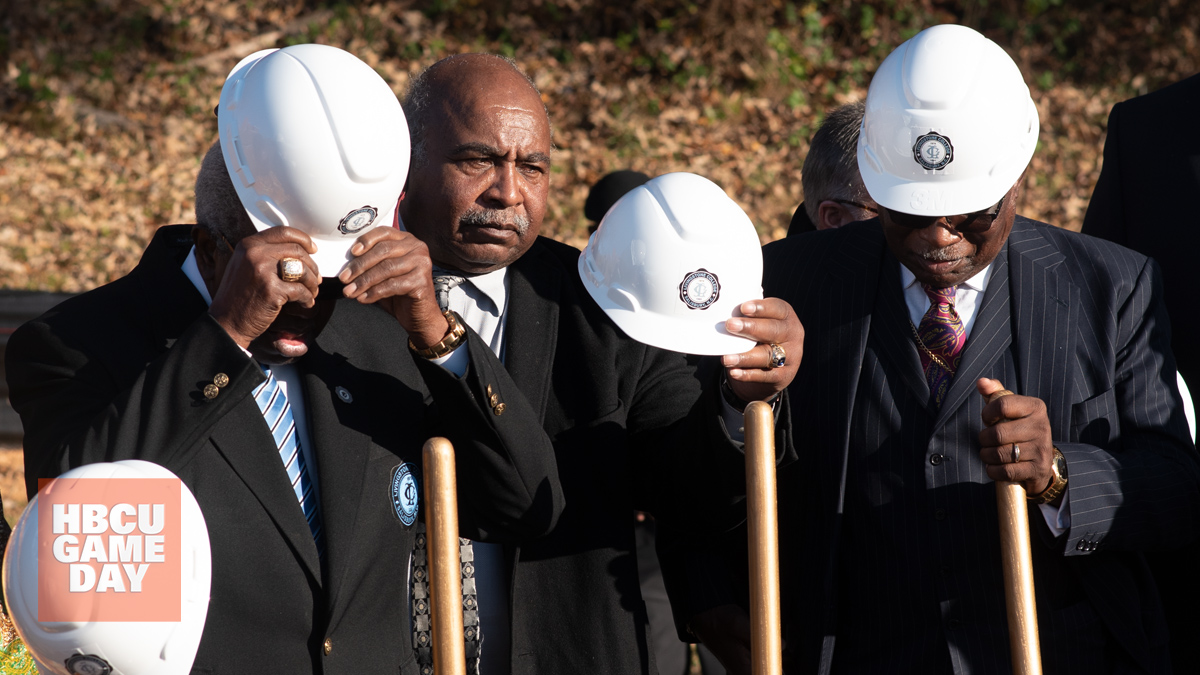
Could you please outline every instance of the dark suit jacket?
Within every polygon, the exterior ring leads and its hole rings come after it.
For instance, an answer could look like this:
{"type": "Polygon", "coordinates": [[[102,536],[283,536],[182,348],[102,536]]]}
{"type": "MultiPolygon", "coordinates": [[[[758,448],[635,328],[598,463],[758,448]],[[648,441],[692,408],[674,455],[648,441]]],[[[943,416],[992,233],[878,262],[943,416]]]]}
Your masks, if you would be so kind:
{"type": "MultiPolygon", "coordinates": [[[[1200,131],[1195,122],[1195,111],[1200,108],[1200,74],[1146,95],[1116,104],[1109,115],[1102,170],[1086,213],[1082,231],[1126,246],[1155,259],[1162,268],[1165,302],[1172,326],[1172,344],[1179,368],[1194,397],[1200,394],[1200,316],[1194,300],[1200,292],[1200,281],[1195,273],[1195,248],[1200,245],[1200,219],[1188,204],[1191,197],[1200,194],[1200,131]]],[[[1200,629],[1200,614],[1194,610],[1200,601],[1200,581],[1194,573],[1194,562],[1200,554],[1200,541],[1194,541],[1181,549],[1150,555],[1150,564],[1164,596],[1176,672],[1187,672],[1196,668],[1191,639],[1200,629]]]]}
{"type": "Polygon", "coordinates": [[[1200,393],[1200,349],[1195,348],[1200,336],[1200,314],[1196,310],[1195,298],[1200,291],[1200,281],[1195,273],[1195,248],[1200,245],[1200,218],[1190,206],[1191,198],[1200,194],[1200,132],[1195,119],[1195,111],[1200,108],[1200,74],[1151,93],[1115,105],[1109,116],[1102,169],[1086,213],[1082,232],[1124,245],[1155,259],[1161,265],[1164,281],[1164,298],[1172,326],[1172,343],[1180,371],[1194,393],[1200,393]]]}
{"type": "Polygon", "coordinates": [[[788,658],[804,672],[829,672],[832,660],[852,660],[879,646],[891,672],[902,672],[930,639],[956,672],[1011,673],[1000,567],[994,488],[977,455],[983,401],[973,384],[979,376],[999,378],[1010,390],[1045,401],[1055,441],[1068,460],[1071,528],[1055,540],[1036,506],[1030,510],[1042,651],[1046,672],[1169,672],[1159,600],[1141,553],[1192,537],[1200,525],[1200,471],[1177,394],[1157,266],[1143,256],[1101,241],[1018,218],[993,270],[954,381],[940,410],[931,408],[899,283],[899,264],[888,250],[877,219],[766,245],[764,293],[791,301],[806,329],[804,360],[790,391],[798,461],[780,470],[779,485],[788,658]],[[870,617],[881,613],[904,617],[903,625],[872,626],[870,617]],[[873,560],[850,559],[841,552],[867,548],[873,560]],[[864,605],[852,604],[864,587],[879,593],[864,605]],[[900,579],[889,568],[913,573],[900,579]]]}
{"type": "MultiPolygon", "coordinates": [[[[712,528],[729,526],[716,520],[727,504],[716,495],[744,493],[744,462],[720,421],[715,390],[701,395],[700,380],[683,355],[649,347],[626,337],[595,304],[578,278],[576,249],[542,238],[510,268],[505,365],[536,411],[555,447],[566,506],[556,528],[546,537],[524,541],[512,551],[512,673],[523,675],[579,673],[623,675],[654,672],[648,642],[646,612],[640,593],[632,521],[634,508],[654,513],[662,522],[689,516],[712,528]]],[[[702,379],[715,384],[715,373],[710,373],[702,379]]]]}
{"type": "Polygon", "coordinates": [[[325,536],[324,559],[319,556],[261,414],[250,394],[265,376],[206,312],[203,300],[179,268],[191,245],[187,226],[160,228],[136,269],[122,279],[68,301],[19,329],[8,344],[7,367],[12,402],[24,423],[27,480],[32,495],[37,480],[84,463],[138,458],[156,462],[174,471],[194,493],[204,513],[212,544],[212,597],[194,673],[415,673],[405,585],[414,532],[396,517],[389,495],[392,471],[404,461],[419,469],[422,443],[432,435],[447,435],[456,447],[462,535],[501,543],[539,535],[551,528],[563,505],[552,450],[530,406],[486,345],[471,334],[469,371],[462,380],[410,353],[400,324],[380,309],[342,300],[311,351],[299,361],[318,479],[325,536]],[[218,372],[231,380],[213,400],[200,393],[218,372]],[[502,417],[493,414],[484,391],[489,384],[508,406],[502,417]]]}

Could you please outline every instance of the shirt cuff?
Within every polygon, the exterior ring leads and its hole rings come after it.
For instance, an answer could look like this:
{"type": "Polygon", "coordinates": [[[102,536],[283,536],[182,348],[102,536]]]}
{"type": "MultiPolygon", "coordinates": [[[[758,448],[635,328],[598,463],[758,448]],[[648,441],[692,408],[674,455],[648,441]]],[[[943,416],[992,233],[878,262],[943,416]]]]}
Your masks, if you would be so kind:
{"type": "Polygon", "coordinates": [[[467,372],[469,365],[469,353],[468,349],[469,341],[464,341],[458,348],[446,355],[435,359],[431,359],[432,362],[442,367],[460,379],[467,372]]]}
{"type": "Polygon", "coordinates": [[[1047,504],[1039,504],[1038,506],[1044,519],[1052,534],[1057,538],[1067,531],[1070,527],[1070,523],[1071,519],[1070,514],[1069,501],[1066,497],[1066,493],[1064,492],[1062,503],[1057,507],[1047,504]]]}

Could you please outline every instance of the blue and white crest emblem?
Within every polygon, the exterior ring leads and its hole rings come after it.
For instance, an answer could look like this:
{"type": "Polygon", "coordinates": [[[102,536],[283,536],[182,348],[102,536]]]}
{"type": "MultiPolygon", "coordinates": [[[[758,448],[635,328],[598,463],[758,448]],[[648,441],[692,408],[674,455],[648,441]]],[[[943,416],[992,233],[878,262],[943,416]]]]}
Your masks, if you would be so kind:
{"type": "Polygon", "coordinates": [[[371,206],[364,206],[348,213],[339,223],[339,231],[346,235],[355,234],[366,228],[374,222],[378,215],[378,209],[371,206]]]}
{"type": "Polygon", "coordinates": [[[928,170],[940,170],[946,167],[953,159],[953,148],[949,138],[932,131],[930,133],[920,136],[913,145],[913,158],[924,168],[928,170]]]}
{"type": "Polygon", "coordinates": [[[390,496],[396,515],[405,526],[412,526],[416,520],[419,503],[419,491],[416,479],[408,463],[403,463],[393,469],[390,491],[390,496]]]}
{"type": "Polygon", "coordinates": [[[720,289],[720,284],[716,275],[703,268],[701,268],[693,272],[686,274],[679,287],[680,299],[689,309],[696,309],[705,310],[719,299],[720,289]]]}

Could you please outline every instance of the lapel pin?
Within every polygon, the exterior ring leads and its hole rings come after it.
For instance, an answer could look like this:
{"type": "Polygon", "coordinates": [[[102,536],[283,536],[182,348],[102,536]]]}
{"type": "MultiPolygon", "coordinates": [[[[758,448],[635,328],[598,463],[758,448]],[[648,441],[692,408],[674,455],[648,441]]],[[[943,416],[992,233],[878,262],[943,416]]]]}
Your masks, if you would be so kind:
{"type": "Polygon", "coordinates": [[[345,387],[341,386],[335,387],[335,392],[339,399],[348,404],[353,402],[353,396],[345,387]]]}

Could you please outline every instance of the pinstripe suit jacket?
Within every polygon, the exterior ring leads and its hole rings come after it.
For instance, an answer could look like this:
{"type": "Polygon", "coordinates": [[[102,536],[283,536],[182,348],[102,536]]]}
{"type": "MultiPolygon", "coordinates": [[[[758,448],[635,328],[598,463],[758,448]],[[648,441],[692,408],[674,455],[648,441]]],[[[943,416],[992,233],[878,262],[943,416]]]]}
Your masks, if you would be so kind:
{"type": "Polygon", "coordinates": [[[1159,598],[1140,553],[1192,538],[1200,524],[1200,470],[1176,389],[1159,273],[1154,262],[1124,248],[1018,217],[993,272],[954,381],[940,410],[931,406],[901,293],[898,267],[875,220],[776,242],[765,247],[764,293],[790,301],[806,328],[805,354],[790,392],[798,461],[781,469],[779,489],[788,659],[803,672],[830,672],[837,644],[839,665],[883,646],[890,673],[911,667],[906,650],[943,650],[956,673],[1011,673],[1001,580],[994,489],[977,454],[983,402],[973,386],[977,377],[995,377],[1017,393],[1045,401],[1055,440],[1068,461],[1071,527],[1055,539],[1037,509],[1031,509],[1038,608],[1046,672],[1169,672],[1159,598]],[[842,555],[873,546],[881,565],[842,555]],[[871,625],[873,616],[906,617],[899,625],[871,625]],[[879,591],[863,605],[863,588],[879,591]]]}

